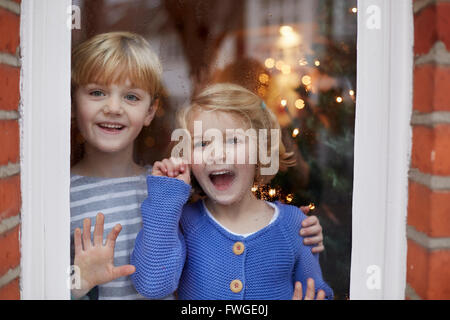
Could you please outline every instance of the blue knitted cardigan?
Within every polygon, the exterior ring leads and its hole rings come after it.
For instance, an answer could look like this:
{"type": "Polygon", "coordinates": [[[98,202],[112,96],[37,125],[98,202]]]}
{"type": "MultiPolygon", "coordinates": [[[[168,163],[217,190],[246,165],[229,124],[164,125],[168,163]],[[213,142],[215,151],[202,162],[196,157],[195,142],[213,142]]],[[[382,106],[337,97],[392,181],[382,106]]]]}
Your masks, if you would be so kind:
{"type": "Polygon", "coordinates": [[[327,299],[333,299],[333,291],[323,280],[318,258],[318,254],[312,254],[310,246],[305,246],[299,232],[302,220],[307,217],[297,208],[277,202],[279,216],[273,223],[247,237],[231,234],[208,216],[201,201],[185,205],[189,197],[191,187],[180,180],[166,177],[147,176],[149,196],[141,206],[143,226],[136,239],[134,250],[131,257],[131,264],[135,265],[136,271],[131,277],[138,292],[149,298],[161,298],[177,290],[179,299],[225,300],[246,299],[250,300],[277,299],[292,299],[295,281],[301,281],[304,295],[306,288],[306,278],[314,278],[316,291],[323,288],[327,299]],[[242,284],[242,290],[234,293],[230,288],[230,283],[237,278],[242,284]],[[238,255],[233,252],[233,245],[238,241],[244,244],[244,252],[238,255]]]}

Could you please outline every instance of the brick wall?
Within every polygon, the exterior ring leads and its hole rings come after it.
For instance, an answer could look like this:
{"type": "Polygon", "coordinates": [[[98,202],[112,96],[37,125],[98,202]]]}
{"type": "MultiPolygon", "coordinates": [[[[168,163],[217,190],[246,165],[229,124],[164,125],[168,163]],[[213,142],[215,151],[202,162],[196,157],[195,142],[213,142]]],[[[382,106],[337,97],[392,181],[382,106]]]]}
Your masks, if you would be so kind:
{"type": "Polygon", "coordinates": [[[414,0],[414,36],[415,42],[414,91],[412,124],[413,136],[411,167],[409,177],[409,195],[407,229],[408,242],[407,265],[407,278],[406,299],[450,299],[450,132],[450,0],[414,0]]]}
{"type": "Polygon", "coordinates": [[[19,285],[20,263],[20,247],[19,240],[21,199],[20,198],[20,166],[19,117],[18,109],[20,96],[19,92],[20,84],[19,48],[20,18],[20,0],[0,0],[0,133],[0,300],[7,299],[20,299],[19,285]]]}

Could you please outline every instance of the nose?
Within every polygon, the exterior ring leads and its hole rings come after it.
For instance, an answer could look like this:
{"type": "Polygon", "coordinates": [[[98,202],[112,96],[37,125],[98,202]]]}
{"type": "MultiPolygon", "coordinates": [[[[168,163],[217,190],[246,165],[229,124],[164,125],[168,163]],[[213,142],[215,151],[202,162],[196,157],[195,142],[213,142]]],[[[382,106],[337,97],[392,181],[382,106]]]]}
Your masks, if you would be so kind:
{"type": "Polygon", "coordinates": [[[112,114],[121,115],[123,114],[123,110],[121,98],[114,95],[111,95],[109,99],[108,98],[105,105],[103,108],[103,112],[107,114],[112,114]]]}
{"type": "Polygon", "coordinates": [[[225,162],[227,150],[226,145],[224,144],[220,141],[216,141],[217,139],[214,140],[205,150],[206,154],[206,158],[207,164],[224,164],[225,162]]]}

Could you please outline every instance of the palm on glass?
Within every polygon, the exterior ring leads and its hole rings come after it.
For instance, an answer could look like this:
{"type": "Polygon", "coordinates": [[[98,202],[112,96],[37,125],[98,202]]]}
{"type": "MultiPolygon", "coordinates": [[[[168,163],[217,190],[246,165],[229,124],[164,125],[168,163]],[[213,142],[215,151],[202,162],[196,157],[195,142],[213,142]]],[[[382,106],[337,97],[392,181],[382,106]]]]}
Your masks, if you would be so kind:
{"type": "Polygon", "coordinates": [[[93,243],[91,240],[91,220],[86,218],[83,222],[83,234],[79,228],[75,229],[74,235],[75,255],[74,263],[79,269],[81,280],[81,288],[72,290],[72,294],[77,298],[84,295],[97,285],[106,283],[118,278],[130,275],[135,272],[135,267],[131,265],[114,266],[114,252],[116,240],[121,230],[121,224],[116,224],[107,237],[105,243],[103,243],[104,222],[104,215],[100,213],[96,216],[96,220],[93,237],[93,243]]]}

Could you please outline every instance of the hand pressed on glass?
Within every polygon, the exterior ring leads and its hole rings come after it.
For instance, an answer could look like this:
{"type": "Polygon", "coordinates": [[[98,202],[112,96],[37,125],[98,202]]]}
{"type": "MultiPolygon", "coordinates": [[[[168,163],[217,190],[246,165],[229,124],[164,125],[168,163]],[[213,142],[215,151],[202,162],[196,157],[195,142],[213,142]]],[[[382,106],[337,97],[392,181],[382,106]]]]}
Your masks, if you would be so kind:
{"type": "Polygon", "coordinates": [[[316,296],[314,286],[314,281],[312,278],[308,278],[307,283],[307,287],[304,299],[303,297],[302,286],[301,281],[297,281],[295,284],[294,293],[292,299],[293,300],[324,300],[326,295],[324,291],[323,290],[319,290],[316,296]]]}
{"type": "Polygon", "coordinates": [[[75,298],[79,298],[83,296],[94,287],[100,284],[106,283],[118,278],[130,275],[135,272],[135,267],[131,265],[114,266],[114,252],[116,240],[122,228],[120,224],[115,225],[107,237],[105,243],[103,243],[104,220],[104,214],[97,214],[92,243],[91,238],[91,223],[90,219],[84,219],[83,224],[83,235],[79,228],[75,229],[74,235],[75,255],[74,263],[79,269],[81,280],[81,288],[73,289],[72,294],[75,298]]]}

